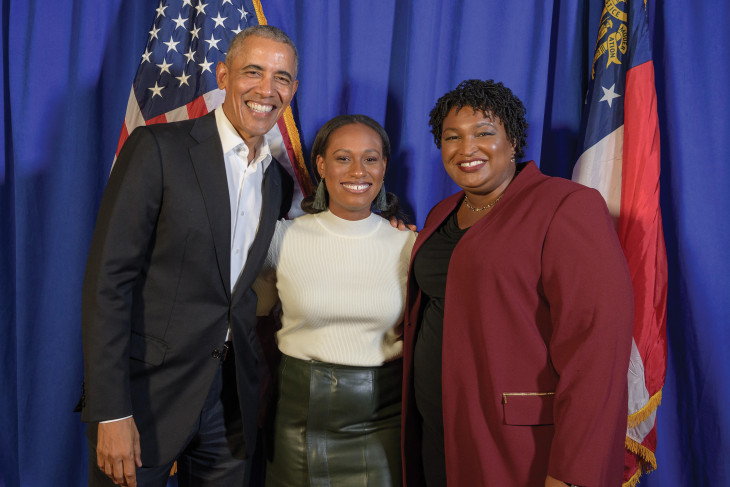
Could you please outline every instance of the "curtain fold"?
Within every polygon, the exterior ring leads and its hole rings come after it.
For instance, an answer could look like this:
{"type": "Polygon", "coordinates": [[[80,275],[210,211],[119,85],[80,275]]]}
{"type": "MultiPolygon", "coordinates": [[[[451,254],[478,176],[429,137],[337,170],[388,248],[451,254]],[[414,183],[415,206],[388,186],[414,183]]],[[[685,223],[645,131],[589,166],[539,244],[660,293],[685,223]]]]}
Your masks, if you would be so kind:
{"type": "MultiPolygon", "coordinates": [[[[87,449],[83,426],[72,410],[79,398],[82,376],[80,326],[81,282],[97,209],[116,149],[130,88],[158,3],[147,0],[57,0],[3,0],[1,25],[3,126],[0,137],[0,376],[0,419],[6,426],[0,438],[0,485],[82,485],[86,483],[87,449]]],[[[394,146],[385,184],[400,197],[412,219],[421,227],[432,205],[457,189],[446,175],[428,127],[428,114],[438,97],[468,77],[501,80],[524,101],[530,126],[526,159],[535,159],[546,173],[569,178],[575,161],[580,119],[603,1],[533,0],[434,0],[321,1],[261,0],[269,24],[281,27],[294,39],[300,53],[299,86],[294,107],[306,156],[319,126],[339,113],[366,113],[385,125],[394,146]]],[[[727,91],[730,5],[722,2],[689,4],[649,1],[662,145],[661,199],[670,269],[668,322],[669,360],[666,383],[658,417],[658,470],[641,479],[647,486],[730,485],[730,416],[725,405],[730,399],[725,383],[730,373],[730,324],[727,244],[730,240],[730,220],[724,213],[730,205],[730,167],[722,157],[730,151],[730,96],[727,91]]]]}
{"type": "Polygon", "coordinates": [[[727,407],[730,395],[726,386],[730,372],[730,282],[730,259],[726,248],[730,238],[730,223],[725,210],[730,204],[730,168],[724,158],[730,148],[727,135],[730,131],[730,101],[726,81],[730,75],[727,53],[730,48],[730,40],[723,24],[730,18],[730,5],[725,2],[712,5],[656,3],[653,21],[656,79],[661,130],[662,172],[662,203],[669,268],[668,321],[668,363],[667,378],[658,415],[658,470],[647,477],[649,486],[680,485],[730,485],[730,412],[727,407]]]}

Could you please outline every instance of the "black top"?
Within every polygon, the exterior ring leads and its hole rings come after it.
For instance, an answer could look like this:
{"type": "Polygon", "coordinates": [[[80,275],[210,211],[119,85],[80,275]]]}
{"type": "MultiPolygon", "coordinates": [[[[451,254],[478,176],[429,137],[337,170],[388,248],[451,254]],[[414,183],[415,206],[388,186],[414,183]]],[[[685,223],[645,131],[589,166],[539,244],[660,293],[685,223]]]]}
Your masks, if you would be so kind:
{"type": "Polygon", "coordinates": [[[415,402],[422,419],[422,451],[425,478],[429,486],[446,486],[441,378],[442,364],[442,348],[445,290],[449,261],[456,245],[467,230],[458,228],[456,210],[423,244],[416,257],[413,265],[415,281],[422,292],[423,310],[420,319],[415,345],[413,370],[414,378],[415,402]]]}

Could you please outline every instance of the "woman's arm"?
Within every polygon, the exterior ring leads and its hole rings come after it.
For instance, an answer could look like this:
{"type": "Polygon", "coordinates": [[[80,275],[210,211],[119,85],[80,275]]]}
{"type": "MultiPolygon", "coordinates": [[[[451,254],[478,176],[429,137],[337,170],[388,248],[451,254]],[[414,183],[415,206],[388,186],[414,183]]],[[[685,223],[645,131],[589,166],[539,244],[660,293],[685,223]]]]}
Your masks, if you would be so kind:
{"type": "Polygon", "coordinates": [[[620,484],[624,457],[623,450],[627,416],[627,376],[633,326],[633,296],[628,268],[611,219],[601,196],[597,191],[585,188],[570,193],[558,207],[550,224],[543,248],[542,280],[545,296],[549,303],[552,331],[549,343],[550,358],[559,376],[554,405],[555,434],[552,443],[548,471],[551,476],[586,486],[620,484]]]}

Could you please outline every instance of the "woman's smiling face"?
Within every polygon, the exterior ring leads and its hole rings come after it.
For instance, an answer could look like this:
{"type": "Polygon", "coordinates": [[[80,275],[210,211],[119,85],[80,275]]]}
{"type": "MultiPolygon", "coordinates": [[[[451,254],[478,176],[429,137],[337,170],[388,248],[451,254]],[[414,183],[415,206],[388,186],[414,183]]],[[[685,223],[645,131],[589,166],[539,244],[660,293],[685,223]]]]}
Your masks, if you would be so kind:
{"type": "Polygon", "coordinates": [[[444,119],[442,127],[441,147],[442,161],[447,172],[457,185],[467,192],[468,196],[478,196],[499,195],[509,184],[515,172],[514,149],[508,138],[502,122],[498,118],[489,116],[469,106],[465,106],[460,109],[452,108],[444,119]]]}
{"type": "Polygon", "coordinates": [[[382,185],[387,161],[383,156],[382,140],[376,131],[365,125],[358,123],[351,123],[340,127],[333,131],[328,138],[324,157],[317,155],[316,164],[320,177],[324,178],[329,197],[329,208],[332,213],[341,218],[349,220],[359,220],[369,217],[371,210],[371,205],[378,194],[382,185]]]}

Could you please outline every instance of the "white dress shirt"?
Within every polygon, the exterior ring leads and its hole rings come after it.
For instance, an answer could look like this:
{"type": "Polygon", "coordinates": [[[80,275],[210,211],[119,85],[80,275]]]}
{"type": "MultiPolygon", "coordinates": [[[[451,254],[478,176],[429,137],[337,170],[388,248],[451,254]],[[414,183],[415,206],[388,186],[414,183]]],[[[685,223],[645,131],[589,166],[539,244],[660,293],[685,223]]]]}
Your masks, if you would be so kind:
{"type": "Polygon", "coordinates": [[[269,146],[263,136],[255,149],[256,153],[254,159],[248,164],[249,149],[224,113],[222,107],[218,107],[215,111],[216,125],[221,139],[228,185],[231,211],[230,284],[232,293],[246,261],[246,257],[258,230],[262,205],[262,190],[263,174],[272,160],[269,146]]]}

